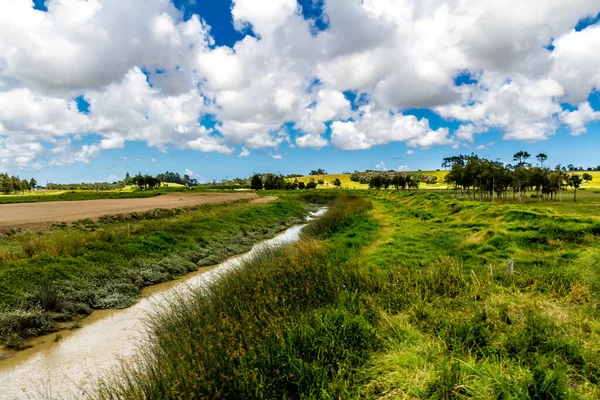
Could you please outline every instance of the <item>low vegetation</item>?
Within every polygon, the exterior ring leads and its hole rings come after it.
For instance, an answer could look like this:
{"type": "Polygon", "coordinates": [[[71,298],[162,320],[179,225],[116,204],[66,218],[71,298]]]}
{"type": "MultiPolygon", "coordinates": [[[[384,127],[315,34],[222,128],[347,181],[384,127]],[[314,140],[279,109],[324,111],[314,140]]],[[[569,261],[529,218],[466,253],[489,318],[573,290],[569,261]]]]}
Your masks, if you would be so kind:
{"type": "Polygon", "coordinates": [[[48,231],[23,231],[5,236],[0,244],[0,340],[16,348],[24,338],[52,330],[54,321],[68,320],[78,315],[86,315],[93,309],[116,308],[127,307],[136,301],[141,287],[170,280],[204,266],[213,265],[232,255],[246,251],[256,242],[274,235],[288,226],[301,221],[307,211],[305,202],[298,199],[282,199],[268,204],[254,204],[245,202],[223,205],[203,206],[191,209],[159,210],[122,216],[103,217],[97,221],[85,220],[70,225],[61,224],[48,231]]]}
{"type": "Polygon", "coordinates": [[[456,199],[452,194],[398,191],[375,191],[339,198],[334,191],[307,194],[306,200],[332,203],[330,214],[306,227],[302,242],[279,250],[268,251],[203,291],[196,292],[155,316],[141,362],[102,386],[100,398],[162,398],[298,398],[565,399],[595,399],[600,397],[600,321],[597,313],[600,297],[600,220],[584,213],[598,201],[588,198],[575,207],[573,203],[492,204],[456,199]],[[506,267],[510,261],[515,273],[506,267]]]}

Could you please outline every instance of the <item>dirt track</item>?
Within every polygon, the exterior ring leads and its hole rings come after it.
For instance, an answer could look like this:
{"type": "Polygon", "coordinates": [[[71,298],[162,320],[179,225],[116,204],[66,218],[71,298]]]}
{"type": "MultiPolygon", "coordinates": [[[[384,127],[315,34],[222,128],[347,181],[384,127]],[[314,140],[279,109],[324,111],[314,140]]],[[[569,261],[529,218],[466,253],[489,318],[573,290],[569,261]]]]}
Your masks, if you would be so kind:
{"type": "Polygon", "coordinates": [[[53,222],[70,222],[87,218],[95,219],[102,216],[147,211],[159,208],[176,208],[189,207],[206,204],[214,204],[230,202],[245,199],[250,199],[257,202],[262,202],[256,193],[238,193],[192,194],[176,193],[149,198],[133,199],[117,199],[74,201],[63,201],[39,203],[6,204],[0,205],[0,228],[6,228],[18,226],[42,224],[53,222]]]}

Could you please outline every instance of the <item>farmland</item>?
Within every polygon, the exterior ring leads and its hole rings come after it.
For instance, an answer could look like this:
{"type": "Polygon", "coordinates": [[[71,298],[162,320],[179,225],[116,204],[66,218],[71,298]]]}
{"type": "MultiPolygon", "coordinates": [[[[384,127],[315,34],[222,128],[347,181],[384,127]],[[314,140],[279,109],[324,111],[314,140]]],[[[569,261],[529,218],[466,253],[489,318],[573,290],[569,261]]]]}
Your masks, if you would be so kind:
{"type": "Polygon", "coordinates": [[[10,204],[0,205],[0,229],[7,229],[25,225],[54,223],[63,223],[86,219],[93,219],[107,215],[123,214],[135,212],[145,212],[160,208],[165,209],[193,207],[205,204],[214,204],[223,203],[245,199],[256,200],[260,198],[254,193],[214,193],[202,194],[180,193],[172,193],[161,196],[155,196],[144,198],[128,198],[79,201],[63,201],[34,203],[28,202],[21,204],[10,204]]]}
{"type": "MultiPolygon", "coordinates": [[[[54,330],[54,321],[81,317],[94,309],[127,307],[135,303],[141,287],[168,281],[204,265],[212,265],[301,220],[310,204],[328,204],[330,212],[306,226],[299,243],[263,252],[189,298],[174,301],[151,318],[148,335],[137,360],[105,379],[92,399],[181,398],[465,398],[594,399],[600,397],[600,320],[597,313],[600,302],[600,194],[580,189],[577,203],[566,190],[561,201],[540,201],[529,191],[521,204],[511,196],[495,201],[473,201],[453,190],[334,190],[265,192],[259,201],[248,201],[254,193],[229,194],[247,198],[229,205],[214,204],[109,216],[57,225],[44,232],[24,230],[5,237],[1,247],[0,298],[4,342],[15,348],[26,345],[23,338],[54,330]],[[506,267],[514,264],[514,274],[506,267]]],[[[183,193],[142,200],[178,198],[183,193]]]]}
{"type": "MultiPolygon", "coordinates": [[[[24,346],[23,339],[50,331],[54,328],[54,321],[67,320],[88,314],[92,309],[121,308],[134,304],[141,287],[170,280],[204,266],[213,265],[232,255],[246,251],[255,242],[275,234],[291,224],[296,223],[306,212],[306,204],[300,200],[268,198],[264,201],[247,201],[256,198],[256,194],[223,194],[206,196],[196,195],[189,201],[179,201],[179,197],[172,198],[183,208],[157,209],[153,202],[148,211],[76,220],[70,223],[62,222],[41,230],[36,228],[7,231],[0,245],[0,336],[4,343],[17,348],[24,346]],[[235,200],[239,202],[223,204],[235,200]]],[[[118,204],[125,200],[109,200],[118,204]]],[[[134,209],[140,206],[135,199],[134,209]]],[[[84,208],[91,202],[84,202],[84,208]]]]}

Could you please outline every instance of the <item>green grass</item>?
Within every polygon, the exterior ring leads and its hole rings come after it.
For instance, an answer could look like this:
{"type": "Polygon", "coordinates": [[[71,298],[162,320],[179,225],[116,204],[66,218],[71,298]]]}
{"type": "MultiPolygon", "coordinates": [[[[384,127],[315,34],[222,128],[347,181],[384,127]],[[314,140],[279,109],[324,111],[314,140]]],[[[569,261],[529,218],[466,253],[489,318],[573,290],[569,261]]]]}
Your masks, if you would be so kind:
{"type": "Polygon", "coordinates": [[[266,251],[241,268],[236,269],[208,288],[196,292],[191,299],[181,300],[156,316],[152,322],[149,346],[145,349],[140,362],[104,385],[99,398],[154,398],[158,399],[193,398],[282,398],[322,398],[327,392],[333,397],[346,397],[352,389],[353,374],[381,347],[376,328],[378,319],[365,299],[357,294],[370,283],[360,275],[355,259],[363,244],[373,240],[378,225],[364,211],[370,207],[370,202],[357,198],[347,197],[333,201],[330,212],[310,225],[302,242],[280,249],[266,251]]]}
{"type": "Polygon", "coordinates": [[[141,363],[104,385],[100,398],[152,398],[170,399],[185,398],[430,399],[595,399],[600,397],[600,322],[598,312],[600,304],[600,221],[588,211],[595,208],[593,196],[580,203],[493,204],[459,200],[449,193],[421,192],[355,192],[356,197],[333,199],[339,191],[305,194],[334,204],[328,216],[309,225],[300,244],[264,254],[206,290],[196,293],[192,300],[177,303],[154,319],[152,333],[141,363]],[[517,274],[507,274],[507,261],[514,260],[517,274]]]}
{"type": "Polygon", "coordinates": [[[0,250],[3,260],[0,264],[0,338],[7,342],[16,335],[24,338],[52,330],[54,320],[62,320],[89,313],[91,309],[118,308],[129,306],[136,301],[141,287],[167,281],[195,270],[201,266],[214,265],[232,255],[247,251],[257,241],[273,236],[287,227],[302,220],[307,211],[306,202],[288,198],[261,205],[244,202],[222,205],[213,205],[184,210],[160,210],[123,217],[107,217],[95,222],[87,220],[70,227],[58,226],[49,231],[25,231],[3,239],[0,250]]]}

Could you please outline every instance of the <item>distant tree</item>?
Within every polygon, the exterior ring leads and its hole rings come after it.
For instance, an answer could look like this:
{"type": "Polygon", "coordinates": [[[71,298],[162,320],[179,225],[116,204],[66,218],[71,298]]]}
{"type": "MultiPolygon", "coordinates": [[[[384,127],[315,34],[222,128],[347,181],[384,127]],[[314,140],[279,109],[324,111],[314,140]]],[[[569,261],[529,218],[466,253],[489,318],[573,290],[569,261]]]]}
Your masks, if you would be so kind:
{"type": "Polygon", "coordinates": [[[327,174],[325,170],[323,169],[318,169],[316,170],[312,170],[309,175],[313,176],[318,175],[323,175],[327,174]]]}
{"type": "Polygon", "coordinates": [[[301,191],[302,190],[306,189],[306,185],[305,183],[301,181],[301,182],[298,183],[298,187],[301,191]]]}
{"type": "Polygon", "coordinates": [[[547,155],[543,153],[539,153],[536,157],[537,158],[539,162],[541,167],[543,168],[544,167],[544,163],[548,158],[548,156],[547,155]]]}
{"type": "Polygon", "coordinates": [[[404,175],[400,174],[395,174],[391,181],[391,183],[395,188],[396,190],[405,189],[406,189],[406,179],[404,175]]]}
{"type": "Polygon", "coordinates": [[[317,185],[324,185],[325,181],[322,179],[318,179],[317,183],[319,184],[317,185]]]}
{"type": "Polygon", "coordinates": [[[317,184],[314,179],[311,179],[306,185],[306,189],[316,189],[317,185],[317,184]]]}
{"type": "Polygon", "coordinates": [[[567,167],[568,171],[572,171],[576,170],[576,167],[572,164],[568,164],[567,167]]]}
{"type": "Polygon", "coordinates": [[[392,183],[392,179],[387,175],[386,175],[382,177],[382,185],[385,190],[386,190],[390,187],[392,183]]]}
{"type": "Polygon", "coordinates": [[[591,174],[587,173],[583,173],[582,177],[584,181],[588,182],[591,181],[592,181],[593,178],[591,174]]]}
{"type": "Polygon", "coordinates": [[[515,153],[513,157],[513,161],[517,162],[517,166],[520,167],[524,167],[526,163],[526,161],[530,158],[531,154],[525,151],[520,151],[516,153],[515,153]]]}
{"type": "Polygon", "coordinates": [[[333,183],[334,186],[339,187],[341,186],[341,182],[339,178],[335,178],[337,179],[334,179],[332,183],[333,183]]]}
{"type": "Polygon", "coordinates": [[[251,179],[251,189],[254,190],[262,190],[263,188],[263,182],[261,176],[258,174],[254,174],[251,179]]]}
{"type": "Polygon", "coordinates": [[[407,181],[407,185],[409,189],[418,189],[420,184],[420,181],[418,177],[414,175],[408,175],[406,179],[407,181]]]}
{"type": "Polygon", "coordinates": [[[382,175],[379,174],[372,177],[369,182],[369,188],[372,189],[380,190],[383,186],[383,179],[382,175]]]}
{"type": "Polygon", "coordinates": [[[569,177],[568,183],[569,185],[570,186],[574,188],[574,202],[576,202],[576,197],[577,191],[580,186],[582,183],[582,179],[578,174],[574,174],[569,177]]]}
{"type": "Polygon", "coordinates": [[[267,190],[274,190],[275,188],[275,175],[270,173],[268,174],[266,174],[264,178],[264,189],[267,190]]]}
{"type": "Polygon", "coordinates": [[[29,182],[30,188],[31,189],[35,189],[33,188],[37,187],[37,181],[33,178],[31,178],[29,182]]]}

